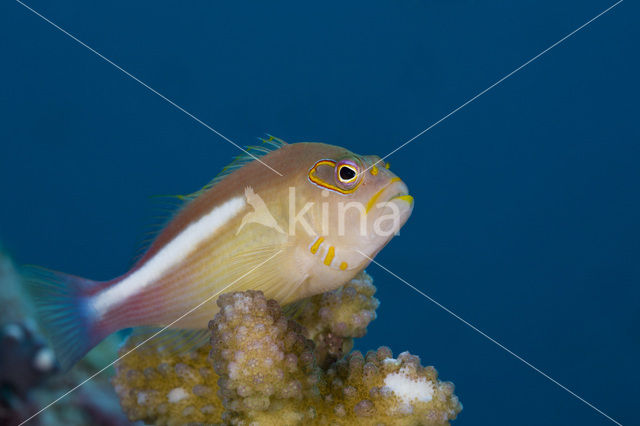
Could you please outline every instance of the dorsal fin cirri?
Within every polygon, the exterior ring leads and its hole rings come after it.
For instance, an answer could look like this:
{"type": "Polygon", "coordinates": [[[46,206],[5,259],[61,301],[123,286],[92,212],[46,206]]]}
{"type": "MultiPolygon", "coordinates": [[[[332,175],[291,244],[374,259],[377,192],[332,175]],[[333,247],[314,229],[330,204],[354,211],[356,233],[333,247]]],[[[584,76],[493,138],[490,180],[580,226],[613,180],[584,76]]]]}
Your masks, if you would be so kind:
{"type": "Polygon", "coordinates": [[[271,152],[279,149],[287,144],[284,140],[266,133],[266,137],[259,137],[260,144],[245,147],[246,151],[239,155],[233,158],[232,162],[226,166],[209,182],[197,191],[188,194],[180,195],[162,195],[154,196],[155,199],[162,199],[166,202],[161,206],[162,211],[162,215],[154,218],[156,222],[152,224],[144,235],[143,239],[138,246],[133,259],[133,263],[137,262],[162,230],[175,215],[179,211],[187,204],[217,184],[233,172],[256,159],[264,156],[271,152]]]}
{"type": "Polygon", "coordinates": [[[246,152],[234,157],[231,163],[223,168],[221,172],[217,175],[208,183],[200,189],[192,193],[184,195],[178,195],[175,197],[187,202],[196,198],[218,183],[234,171],[253,161],[257,158],[259,158],[288,144],[281,139],[271,135],[267,134],[267,138],[258,138],[262,143],[259,145],[251,145],[246,147],[246,152]]]}

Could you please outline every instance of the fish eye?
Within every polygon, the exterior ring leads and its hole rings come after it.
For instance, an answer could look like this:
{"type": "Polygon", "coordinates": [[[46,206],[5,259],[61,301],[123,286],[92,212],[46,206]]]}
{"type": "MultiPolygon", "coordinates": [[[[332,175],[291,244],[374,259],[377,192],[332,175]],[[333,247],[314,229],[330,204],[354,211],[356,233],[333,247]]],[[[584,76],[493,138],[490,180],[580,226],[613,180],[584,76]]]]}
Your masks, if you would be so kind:
{"type": "Polygon", "coordinates": [[[357,165],[353,162],[348,160],[343,160],[337,164],[336,169],[336,175],[338,182],[347,187],[351,187],[355,185],[358,178],[358,169],[357,165]]]}
{"type": "Polygon", "coordinates": [[[354,169],[349,166],[342,166],[339,172],[340,180],[344,182],[348,182],[354,179],[355,179],[357,173],[354,169]]]}

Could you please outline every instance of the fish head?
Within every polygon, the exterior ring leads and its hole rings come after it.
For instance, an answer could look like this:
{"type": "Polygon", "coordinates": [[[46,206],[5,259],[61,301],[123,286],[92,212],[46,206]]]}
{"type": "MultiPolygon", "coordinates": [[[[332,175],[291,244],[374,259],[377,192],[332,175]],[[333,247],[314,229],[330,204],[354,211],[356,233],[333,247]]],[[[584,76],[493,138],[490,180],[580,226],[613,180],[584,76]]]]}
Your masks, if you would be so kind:
{"type": "Polygon", "coordinates": [[[317,256],[317,261],[351,273],[361,271],[379,251],[396,235],[411,215],[414,203],[407,186],[398,176],[389,169],[389,165],[374,155],[359,155],[342,148],[324,144],[324,148],[310,164],[306,176],[305,188],[315,201],[310,216],[313,220],[313,227],[318,236],[311,242],[310,251],[321,251],[314,244],[321,239],[326,248],[317,256]],[[333,253],[335,260],[329,258],[333,253]]]}

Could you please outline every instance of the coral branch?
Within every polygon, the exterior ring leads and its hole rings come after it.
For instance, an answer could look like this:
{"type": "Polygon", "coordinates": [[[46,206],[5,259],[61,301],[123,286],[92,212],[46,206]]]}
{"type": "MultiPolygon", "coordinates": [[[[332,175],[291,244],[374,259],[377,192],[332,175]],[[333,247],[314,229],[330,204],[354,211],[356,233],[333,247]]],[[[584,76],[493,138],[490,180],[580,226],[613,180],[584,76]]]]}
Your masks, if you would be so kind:
{"type": "MultiPolygon", "coordinates": [[[[33,318],[34,312],[29,299],[23,292],[24,286],[18,273],[12,262],[0,251],[0,425],[15,426],[23,423],[42,408],[81,383],[111,360],[118,344],[119,336],[114,336],[108,339],[65,375],[58,374],[57,362],[53,352],[41,335],[38,327],[33,318]]],[[[117,398],[104,374],[87,382],[80,389],[44,411],[39,419],[34,419],[34,424],[38,421],[42,424],[77,424],[126,425],[128,421],[120,410],[117,398]]]]}
{"type": "MultiPolygon", "coordinates": [[[[351,347],[351,338],[364,335],[367,326],[374,317],[378,302],[373,296],[375,290],[368,275],[362,274],[342,288],[328,294],[313,297],[285,311],[273,300],[267,300],[261,292],[249,291],[222,295],[217,301],[220,311],[209,324],[212,344],[182,355],[172,355],[159,349],[134,351],[120,362],[113,383],[122,405],[131,420],[140,420],[157,424],[218,423],[242,425],[353,424],[376,425],[443,425],[454,419],[462,408],[453,392],[453,384],[439,381],[435,368],[421,366],[419,358],[406,352],[394,359],[390,349],[382,347],[363,356],[358,350],[342,357],[346,347],[351,347]]],[[[137,343],[137,338],[130,338],[120,352],[125,353],[137,343]]]]}
{"type": "Polygon", "coordinates": [[[366,328],[376,317],[375,311],[380,303],[374,296],[376,289],[372,283],[372,279],[366,272],[362,272],[347,284],[333,291],[314,296],[284,308],[289,315],[307,329],[309,336],[316,344],[315,354],[317,363],[325,369],[334,362],[350,352],[353,346],[353,338],[363,337],[366,333],[366,328]]]}

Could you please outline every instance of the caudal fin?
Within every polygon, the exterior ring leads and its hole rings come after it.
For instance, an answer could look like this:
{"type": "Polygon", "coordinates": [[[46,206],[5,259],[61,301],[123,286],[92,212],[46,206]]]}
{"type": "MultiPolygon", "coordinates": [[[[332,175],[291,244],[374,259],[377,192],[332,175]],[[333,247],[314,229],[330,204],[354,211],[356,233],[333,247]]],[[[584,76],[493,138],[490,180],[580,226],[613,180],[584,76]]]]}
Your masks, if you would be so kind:
{"type": "Polygon", "coordinates": [[[96,316],[89,304],[89,290],[99,285],[97,282],[35,266],[28,266],[23,269],[23,276],[35,303],[38,313],[40,326],[51,342],[58,361],[63,370],[68,370],[91,349],[107,336],[111,332],[102,329],[98,325],[96,316]]]}

